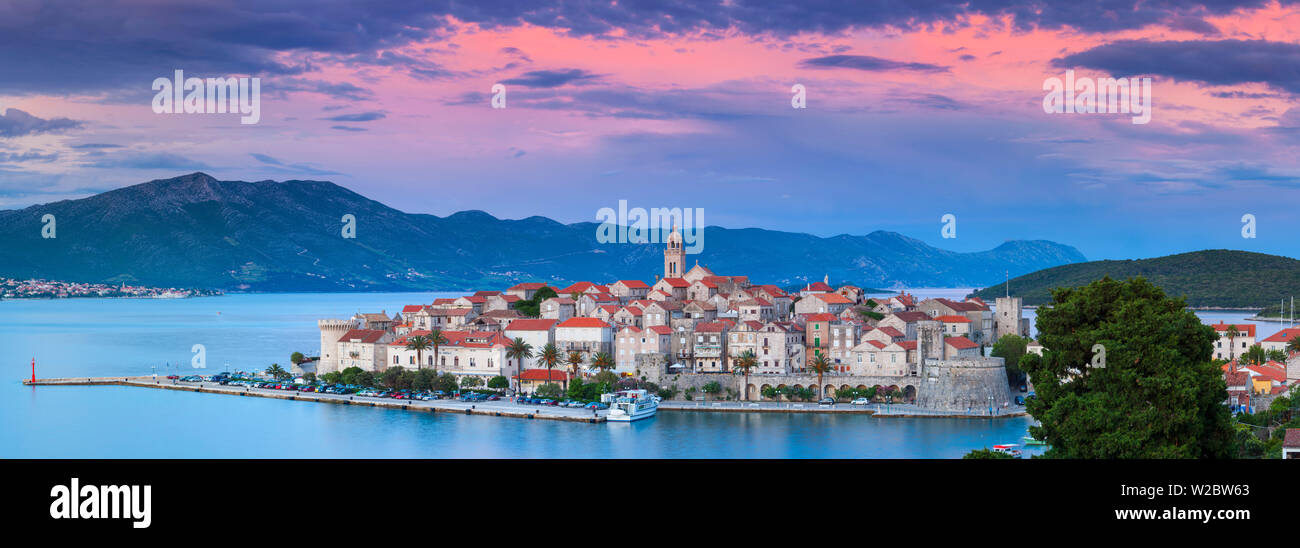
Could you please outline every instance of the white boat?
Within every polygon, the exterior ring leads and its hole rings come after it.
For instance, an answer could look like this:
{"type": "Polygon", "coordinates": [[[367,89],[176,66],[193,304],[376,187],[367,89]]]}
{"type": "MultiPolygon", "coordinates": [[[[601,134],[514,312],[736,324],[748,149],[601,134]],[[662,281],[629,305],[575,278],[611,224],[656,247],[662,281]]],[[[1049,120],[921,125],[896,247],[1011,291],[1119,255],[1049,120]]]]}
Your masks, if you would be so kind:
{"type": "Polygon", "coordinates": [[[993,451],[995,452],[1008,454],[1014,458],[1022,458],[1022,453],[1018,448],[1018,444],[998,444],[993,446],[993,451]]]}
{"type": "Polygon", "coordinates": [[[610,411],[607,417],[607,421],[620,422],[629,422],[654,416],[657,411],[658,399],[642,389],[617,391],[611,394],[602,394],[601,402],[610,405],[610,411]]]}

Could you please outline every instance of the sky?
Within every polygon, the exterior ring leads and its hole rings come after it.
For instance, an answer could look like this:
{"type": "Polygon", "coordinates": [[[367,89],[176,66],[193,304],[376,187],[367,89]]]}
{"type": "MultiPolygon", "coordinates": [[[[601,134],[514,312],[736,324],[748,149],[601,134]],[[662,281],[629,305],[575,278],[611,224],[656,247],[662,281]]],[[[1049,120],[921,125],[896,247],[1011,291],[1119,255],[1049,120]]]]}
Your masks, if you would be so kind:
{"type": "Polygon", "coordinates": [[[329,180],[403,211],[444,215],[475,208],[505,219],[542,215],[564,222],[595,221],[597,211],[626,199],[630,207],[701,207],[708,225],[769,228],[828,236],[891,230],[955,251],[987,250],[1007,240],[1044,239],[1075,246],[1090,259],[1144,258],[1200,249],[1227,248],[1297,256],[1300,122],[1300,0],[1178,2],[1173,0],[845,2],[839,1],[369,2],[230,0],[186,4],[146,0],[82,2],[8,0],[0,3],[0,210],[75,198],[200,170],[223,180],[329,180]],[[179,70],[196,78],[259,77],[261,118],[244,125],[237,114],[155,114],[153,81],[179,70]],[[1070,72],[1081,78],[1151,78],[1152,103],[1150,123],[1134,125],[1132,114],[1044,112],[1045,82],[1070,72]],[[493,85],[505,85],[506,108],[492,109],[493,85]],[[805,89],[806,108],[791,107],[796,83],[805,89]],[[1253,238],[1243,238],[1244,216],[1254,216],[1253,238]],[[946,214],[956,219],[951,238],[943,238],[946,214]]]}

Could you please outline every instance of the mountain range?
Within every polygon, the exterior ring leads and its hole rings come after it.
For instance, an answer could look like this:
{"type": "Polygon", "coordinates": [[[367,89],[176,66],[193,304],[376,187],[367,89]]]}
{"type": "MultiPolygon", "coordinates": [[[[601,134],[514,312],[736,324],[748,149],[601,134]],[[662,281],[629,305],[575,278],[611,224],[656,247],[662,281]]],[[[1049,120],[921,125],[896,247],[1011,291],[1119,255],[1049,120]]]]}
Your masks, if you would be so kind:
{"type": "MultiPolygon", "coordinates": [[[[524,280],[558,283],[639,279],[649,282],[663,270],[662,244],[599,244],[596,240],[597,222],[563,224],[540,215],[517,220],[499,219],[481,211],[463,211],[444,217],[400,211],[325,181],[220,181],[202,172],[120,188],[85,198],[0,211],[0,276],[250,291],[362,291],[498,289],[524,280]],[[344,238],[342,217],[349,214],[356,218],[355,239],[344,238]],[[43,216],[54,215],[54,238],[42,238],[43,216]]],[[[1009,241],[988,251],[964,253],[940,249],[891,231],[827,237],[754,228],[733,229],[711,226],[704,228],[702,254],[687,256],[688,266],[697,260],[719,274],[747,275],[756,282],[791,286],[828,277],[834,283],[847,282],[866,287],[980,287],[1001,281],[1008,270],[1013,276],[1086,259],[1076,248],[1048,241],[1009,241]]]]}

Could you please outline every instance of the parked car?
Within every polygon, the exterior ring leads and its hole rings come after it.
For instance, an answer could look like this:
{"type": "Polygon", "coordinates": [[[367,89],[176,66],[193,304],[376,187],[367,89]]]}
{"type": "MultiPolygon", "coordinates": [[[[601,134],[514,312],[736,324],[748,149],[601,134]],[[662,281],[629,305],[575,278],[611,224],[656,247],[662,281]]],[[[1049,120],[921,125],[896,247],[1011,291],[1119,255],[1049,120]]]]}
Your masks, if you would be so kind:
{"type": "Polygon", "coordinates": [[[834,398],[827,397],[822,399],[817,403],[822,406],[833,406],[836,402],[834,398]]]}
{"type": "Polygon", "coordinates": [[[593,402],[588,404],[584,407],[588,409],[603,410],[608,409],[608,405],[600,402],[593,402]]]}
{"type": "Polygon", "coordinates": [[[1023,392],[1027,392],[1027,386],[1023,384],[1019,385],[1019,391],[1023,393],[1023,392]]]}
{"type": "Polygon", "coordinates": [[[493,394],[495,395],[490,395],[486,397],[487,402],[488,401],[497,401],[502,400],[500,396],[493,394]]]}
{"type": "Polygon", "coordinates": [[[1022,396],[1017,395],[1014,399],[1016,405],[1025,405],[1025,398],[1022,396]]]}
{"type": "Polygon", "coordinates": [[[857,398],[852,401],[851,404],[856,406],[861,405],[871,405],[871,400],[867,398],[857,398]]]}

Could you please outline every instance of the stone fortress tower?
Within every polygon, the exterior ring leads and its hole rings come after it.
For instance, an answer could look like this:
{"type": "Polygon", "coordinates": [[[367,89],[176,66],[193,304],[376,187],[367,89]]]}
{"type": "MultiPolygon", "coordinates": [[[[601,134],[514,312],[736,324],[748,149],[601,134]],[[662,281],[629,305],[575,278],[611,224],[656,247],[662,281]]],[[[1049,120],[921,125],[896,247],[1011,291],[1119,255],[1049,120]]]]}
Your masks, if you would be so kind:
{"type": "Polygon", "coordinates": [[[1023,303],[1021,297],[996,297],[995,304],[995,326],[994,341],[1004,335],[1016,335],[1028,338],[1029,330],[1029,320],[1023,317],[1023,303]]]}
{"type": "Polygon", "coordinates": [[[938,321],[927,320],[917,322],[917,369],[913,372],[914,376],[925,376],[926,367],[944,359],[945,350],[942,324],[938,321]]]}
{"type": "Polygon", "coordinates": [[[990,407],[997,410],[1010,403],[1011,395],[1007,380],[1003,358],[979,357],[938,361],[926,366],[918,390],[916,403],[919,408],[957,412],[969,410],[977,413],[988,412],[990,407]]]}
{"type": "Polygon", "coordinates": [[[321,339],[320,359],[316,369],[316,374],[320,375],[338,370],[337,345],[338,341],[349,331],[360,327],[360,322],[355,319],[323,319],[318,321],[321,339]]]}

